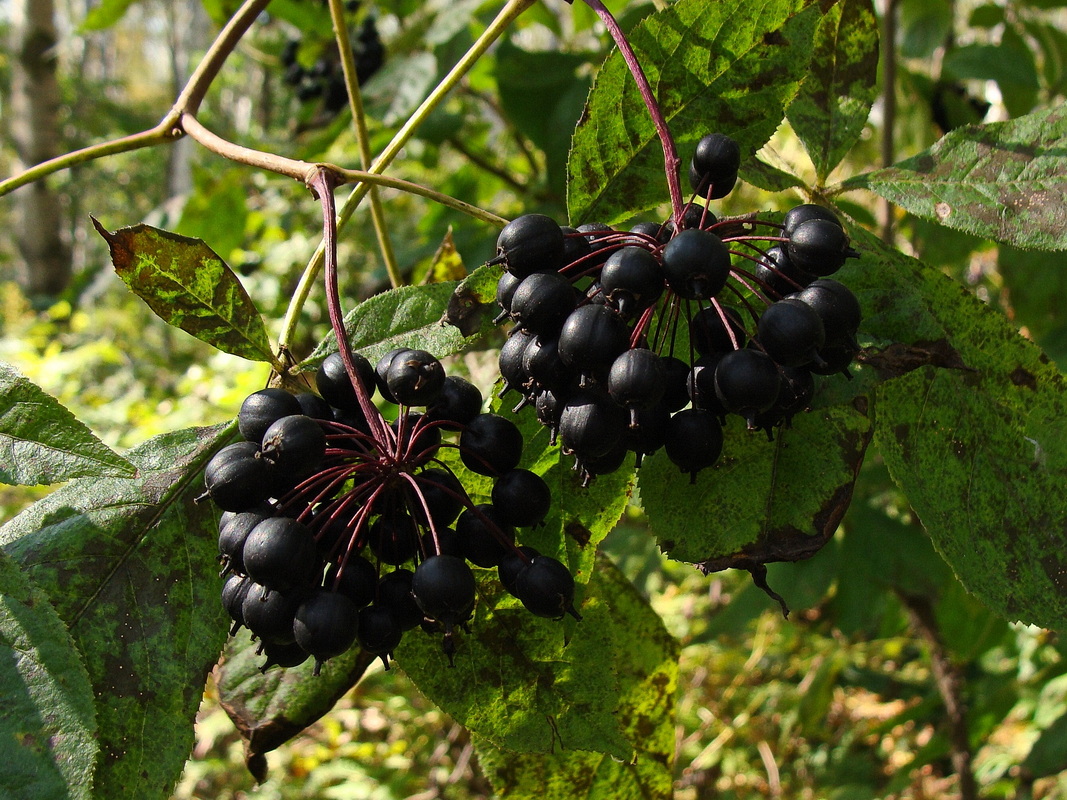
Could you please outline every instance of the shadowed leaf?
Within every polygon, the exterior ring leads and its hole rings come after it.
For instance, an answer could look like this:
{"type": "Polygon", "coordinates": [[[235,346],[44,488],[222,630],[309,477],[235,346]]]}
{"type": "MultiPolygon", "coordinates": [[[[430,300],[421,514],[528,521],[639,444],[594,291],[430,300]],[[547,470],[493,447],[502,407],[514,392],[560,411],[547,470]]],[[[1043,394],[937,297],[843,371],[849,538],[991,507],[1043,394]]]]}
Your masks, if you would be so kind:
{"type": "Polygon", "coordinates": [[[219,599],[222,581],[217,576],[217,513],[211,503],[194,503],[193,498],[202,492],[202,472],[208,458],[233,435],[230,425],[186,430],[157,437],[130,452],[129,459],[139,470],[136,478],[76,479],[37,503],[0,528],[0,545],[48,595],[83,655],[95,697],[100,755],[95,778],[94,797],[167,798],[180,774],[193,742],[192,723],[200,702],[205,679],[224,643],[228,624],[219,599]]]}
{"type": "Polygon", "coordinates": [[[274,359],[263,321],[253,302],[224,260],[202,241],[182,236],[143,224],[109,232],[94,218],[95,228],[108,243],[114,267],[122,280],[164,320],[222,351],[255,361],[273,363],[274,359]]]}
{"type": "MultiPolygon", "coordinates": [[[[750,156],[766,142],[781,122],[783,109],[794,96],[807,72],[818,11],[809,0],[771,0],[756,7],[691,0],[682,0],[646,18],[633,29],[630,40],[678,146],[683,176],[699,138],[713,131],[728,134],[738,140],[743,156],[750,156]]],[[[584,114],[574,135],[569,163],[568,208],[572,224],[593,221],[611,223],[661,204],[668,200],[660,142],[636,86],[619,52],[613,52],[597,75],[584,114]]]]}
{"type": "Polygon", "coordinates": [[[247,631],[243,630],[228,642],[216,677],[220,702],[234,722],[246,744],[246,758],[252,766],[257,758],[283,744],[330,711],[337,701],[355,685],[376,657],[367,654],[357,647],[324,663],[318,676],[313,676],[314,658],[297,667],[284,669],[275,666],[263,674],[260,670],[266,657],[255,653],[260,643],[251,641],[247,631]]]}
{"type": "Polygon", "coordinates": [[[15,485],[49,484],[84,476],[113,477],[133,475],[135,467],[109,448],[60,403],[8,365],[0,363],[0,482],[15,485]]]}
{"type": "Polygon", "coordinates": [[[4,699],[0,711],[0,737],[5,743],[0,768],[0,793],[6,798],[89,800],[92,796],[92,777],[97,751],[93,690],[73,640],[46,597],[8,556],[0,552],[0,691],[4,699]]]}
{"type": "Polygon", "coordinates": [[[867,188],[916,215],[959,230],[1027,248],[1058,250],[1067,247],[1067,114],[1062,105],[1009,121],[960,128],[950,133],[924,153],[884,169],[851,178],[842,185],[845,189],[867,188]]]}

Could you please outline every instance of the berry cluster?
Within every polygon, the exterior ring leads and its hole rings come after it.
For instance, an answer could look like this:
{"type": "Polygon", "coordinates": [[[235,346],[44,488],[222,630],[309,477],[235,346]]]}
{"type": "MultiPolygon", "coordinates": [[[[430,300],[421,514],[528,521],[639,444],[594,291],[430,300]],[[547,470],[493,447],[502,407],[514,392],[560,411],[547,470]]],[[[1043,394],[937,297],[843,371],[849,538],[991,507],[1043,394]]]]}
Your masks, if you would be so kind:
{"type": "Polygon", "coordinates": [[[523,396],[515,410],[532,403],[539,419],[574,457],[584,482],[618,469],[631,450],[639,467],[642,457],[663,447],[670,460],[692,476],[715,463],[721,453],[726,414],[740,414],[750,430],[764,429],[768,436],[809,404],[815,390],[814,376],[845,372],[858,350],[855,335],[861,319],[859,303],[849,289],[830,277],[855,253],[837,216],[819,205],[805,204],[791,209],[780,224],[749,217],[718,220],[706,204],[727,194],[736,183],[740,159],[739,146],[727,136],[712,133],[699,141],[688,172],[695,195],[678,222],[640,223],[624,232],[597,223],[567,229],[545,215],[529,214],[513,220],[498,234],[496,259],[505,269],[497,285],[498,321],[509,319],[515,324],[498,357],[504,395],[514,390],[523,396]],[[679,342],[679,327],[684,324],[688,345],[679,342]]]}
{"type": "MultiPolygon", "coordinates": [[[[298,99],[305,103],[321,96],[323,110],[330,115],[337,114],[347,103],[347,92],[341,63],[335,49],[328,50],[309,68],[302,65],[297,58],[301,44],[299,39],[291,39],[285,45],[280,58],[285,69],[283,81],[293,88],[298,99]]],[[[356,72],[359,84],[363,86],[384,64],[385,52],[373,17],[367,16],[358,32],[350,41],[356,62],[356,72]]]]}
{"type": "Polygon", "coordinates": [[[386,662],[405,631],[418,627],[444,633],[443,650],[453,661],[455,628],[465,628],[476,604],[476,581],[470,566],[496,568],[504,587],[536,615],[558,619],[574,610],[574,580],[563,563],[516,543],[516,527],[541,525],[551,506],[551,490],[539,475],[519,467],[523,446],[521,433],[509,419],[483,411],[480,390],[462,378],[446,375],[441,363],[426,351],[397,348],[373,365],[355,352],[351,358],[366,401],[375,389],[397,412],[390,423],[369,402],[362,404],[340,353],[325,358],[316,375],[317,395],[268,387],[245,399],[237,419],[243,440],[222,449],[208,463],[204,477],[207,496],[222,509],[218,547],[226,581],[221,596],[236,632],[243,624],[258,638],[267,659],[264,670],[273,665],[294,666],[313,656],[317,673],[323,662],[357,645],[386,662]],[[490,503],[474,503],[456,473],[438,456],[443,447],[457,448],[462,463],[472,472],[494,478],[490,503]],[[369,420],[364,408],[378,415],[369,420]]]}

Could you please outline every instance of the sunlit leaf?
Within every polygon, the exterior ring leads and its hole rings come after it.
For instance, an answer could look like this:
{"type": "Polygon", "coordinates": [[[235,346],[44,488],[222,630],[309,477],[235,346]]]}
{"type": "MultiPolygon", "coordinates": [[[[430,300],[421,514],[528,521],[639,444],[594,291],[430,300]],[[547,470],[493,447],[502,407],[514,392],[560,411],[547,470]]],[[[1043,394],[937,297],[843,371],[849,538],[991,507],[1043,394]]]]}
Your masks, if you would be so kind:
{"type": "Polygon", "coordinates": [[[95,697],[100,757],[95,776],[94,797],[167,798],[193,744],[192,723],[201,699],[203,684],[223,645],[228,623],[218,598],[222,582],[217,576],[217,512],[210,502],[195,503],[193,498],[202,492],[205,461],[233,434],[229,426],[186,430],[154,438],[128,454],[139,473],[133,478],[83,478],[65,485],[0,528],[0,545],[48,595],[83,656],[95,697]]]}
{"type": "MultiPolygon", "coordinates": [[[[818,11],[809,0],[771,0],[756,6],[681,0],[646,18],[633,29],[630,40],[678,146],[683,173],[700,137],[715,130],[736,138],[744,155],[751,155],[767,141],[781,122],[783,109],[794,96],[807,72],[818,11]]],[[[596,221],[610,223],[664,203],[668,199],[661,146],[649,114],[619,52],[612,53],[598,73],[586,109],[573,140],[569,164],[568,208],[572,223],[596,221]]]]}
{"type": "Polygon", "coordinates": [[[870,0],[841,0],[824,15],[816,31],[809,78],[801,85],[800,92],[787,109],[787,117],[815,165],[820,181],[824,180],[860,137],[879,89],[877,80],[879,22],[870,0]]]}
{"type": "Polygon", "coordinates": [[[961,128],[951,132],[929,150],[892,167],[857,176],[843,183],[846,188],[867,188],[920,217],[938,221],[943,225],[1023,247],[1054,250],[1067,248],[1067,150],[1067,113],[1061,105],[1009,121],[961,128]]]}
{"type": "Polygon", "coordinates": [[[135,469],[130,463],[106,446],[65,407],[8,365],[0,363],[0,483],[29,485],[54,483],[82,476],[114,477],[132,475],[135,469]]]}
{"type": "Polygon", "coordinates": [[[575,797],[608,797],[620,800],[665,800],[673,796],[674,712],[677,677],[677,643],[664,629],[656,614],[610,562],[601,559],[589,593],[605,602],[611,612],[607,619],[616,642],[610,669],[619,676],[619,693],[615,712],[634,751],[631,759],[616,759],[602,752],[565,751],[548,754],[514,753],[497,748],[484,741],[478,741],[479,763],[501,796],[518,799],[565,800],[575,797]]]}
{"type": "Polygon", "coordinates": [[[899,484],[937,547],[966,588],[1003,616],[1048,627],[1067,624],[1064,600],[1067,595],[1067,498],[1061,489],[1067,476],[1067,442],[1061,433],[1067,418],[1067,382],[1040,349],[1019,335],[1001,313],[985,305],[947,276],[884,246],[872,236],[854,230],[854,238],[864,250],[867,290],[880,294],[862,328],[878,338],[955,354],[941,366],[923,366],[885,381],[873,396],[877,443],[895,481],[899,484]]]}
{"type": "Polygon", "coordinates": [[[164,320],[222,351],[256,361],[274,362],[264,323],[252,300],[228,265],[204,242],[142,224],[109,232],[94,219],[95,228],[108,243],[116,271],[126,284],[164,320]]]}
{"type": "Polygon", "coordinates": [[[7,555],[0,553],[0,691],[4,699],[0,709],[0,737],[4,742],[4,756],[0,763],[0,793],[6,798],[89,800],[92,796],[92,775],[98,750],[93,691],[73,640],[46,596],[7,555]]]}

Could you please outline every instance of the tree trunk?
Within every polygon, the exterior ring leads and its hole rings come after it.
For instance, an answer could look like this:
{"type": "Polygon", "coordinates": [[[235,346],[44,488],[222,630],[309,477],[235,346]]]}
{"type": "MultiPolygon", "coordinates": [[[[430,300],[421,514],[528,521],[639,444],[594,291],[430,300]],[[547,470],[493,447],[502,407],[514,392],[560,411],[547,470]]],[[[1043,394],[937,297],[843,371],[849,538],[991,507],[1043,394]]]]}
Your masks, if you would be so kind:
{"type": "MultiPolygon", "coordinates": [[[[53,0],[13,0],[11,8],[11,103],[10,130],[21,166],[30,166],[57,155],[59,150],[57,117],[59,102],[59,93],[56,75],[56,37],[53,0]]],[[[27,295],[34,299],[45,299],[59,294],[68,285],[71,275],[71,251],[63,236],[63,213],[61,200],[43,180],[19,190],[16,196],[16,238],[23,262],[20,266],[19,279],[27,295]]]]}

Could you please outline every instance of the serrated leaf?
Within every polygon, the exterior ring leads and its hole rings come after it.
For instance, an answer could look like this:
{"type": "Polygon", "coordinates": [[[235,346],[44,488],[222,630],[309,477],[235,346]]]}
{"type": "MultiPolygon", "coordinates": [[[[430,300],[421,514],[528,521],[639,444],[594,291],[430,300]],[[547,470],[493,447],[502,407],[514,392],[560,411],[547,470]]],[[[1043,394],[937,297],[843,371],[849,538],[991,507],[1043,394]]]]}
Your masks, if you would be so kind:
{"type": "MultiPolygon", "coordinates": [[[[780,561],[794,561],[812,555],[832,536],[848,506],[856,476],[872,434],[872,422],[862,397],[855,400],[795,416],[791,427],[777,431],[773,443],[761,432],[748,432],[739,418],[731,418],[725,429],[724,451],[717,464],[698,473],[694,484],[660,451],[647,458],[638,474],[641,501],[662,550],[672,559],[698,563],[708,571],[780,561]]],[[[840,376],[831,376],[829,380],[845,380],[840,376]]]]}
{"type": "Polygon", "coordinates": [[[784,170],[766,163],[758,158],[753,157],[743,164],[738,176],[746,182],[766,191],[777,192],[784,191],[794,188],[803,188],[805,184],[804,180],[784,170]]]}
{"type": "Polygon", "coordinates": [[[607,602],[616,647],[611,657],[611,671],[619,675],[619,697],[615,712],[622,724],[623,732],[635,750],[631,760],[618,760],[599,752],[577,751],[541,755],[509,753],[478,739],[479,762],[499,795],[518,800],[569,800],[575,797],[603,797],[615,800],[665,800],[673,796],[674,711],[677,676],[677,643],[667,632],[655,612],[607,559],[601,558],[589,590],[607,602]]]}
{"type": "Polygon", "coordinates": [[[843,184],[846,189],[866,188],[921,217],[939,222],[949,227],[1023,247],[1051,250],[1067,249],[1067,111],[1061,105],[1006,122],[963,127],[951,132],[926,152],[891,167],[854,177],[843,184]]]}
{"type": "Polygon", "coordinates": [[[878,20],[870,0],[842,0],[826,12],[816,30],[809,76],[787,110],[787,117],[811,158],[821,183],[826,178],[860,137],[879,89],[876,81],[878,58],[878,20]]]}
{"type": "Polygon", "coordinates": [[[900,485],[934,543],[966,588],[1005,617],[1054,628],[1066,625],[1067,571],[1067,499],[1061,489],[1067,476],[1067,442],[1061,433],[1067,420],[1067,382],[1038,347],[1021,337],[999,311],[989,308],[944,274],[885,247],[873,236],[853,230],[854,242],[863,248],[868,291],[878,291],[869,307],[878,309],[863,322],[863,330],[882,339],[954,351],[955,365],[925,366],[883,383],[872,397],[877,426],[876,441],[894,480],[900,485]]]}
{"type": "Polygon", "coordinates": [[[98,748],[92,687],[74,642],[44,593],[32,583],[14,561],[0,551],[0,692],[5,700],[0,707],[0,740],[5,741],[4,757],[0,762],[0,794],[12,800],[89,800],[92,796],[92,776],[98,748]]]}
{"type": "MultiPolygon", "coordinates": [[[[481,267],[462,282],[455,281],[397,288],[374,296],[360,303],[345,316],[344,325],[351,345],[373,363],[388,351],[400,347],[426,350],[440,358],[460,351],[471,344],[477,335],[492,326],[482,306],[492,299],[492,294],[486,299],[483,288],[473,289],[487,283],[486,275],[491,268],[481,267]],[[452,296],[460,289],[462,297],[457,307],[452,296]]],[[[324,358],[338,349],[334,338],[329,335],[301,365],[305,368],[317,365],[324,358]]]]}
{"type": "Polygon", "coordinates": [[[208,458],[233,435],[230,425],[176,432],[154,438],[129,453],[129,459],[138,470],[136,478],[78,479],[49,495],[0,528],[0,546],[47,593],[82,654],[95,697],[100,752],[93,797],[167,798],[180,774],[194,739],[192,724],[200,702],[204,681],[225,641],[228,622],[218,599],[222,581],[217,576],[217,513],[211,503],[193,503],[202,490],[202,472],[208,458]]]}
{"type": "Polygon", "coordinates": [[[0,483],[15,485],[51,484],[83,476],[112,477],[133,475],[135,467],[105,445],[64,406],[8,365],[0,363],[0,483]]]}
{"type": "MultiPolygon", "coordinates": [[[[783,109],[793,99],[807,71],[818,10],[810,0],[754,0],[750,2],[709,4],[703,0],[680,0],[662,11],[648,16],[632,30],[630,40],[675,139],[684,169],[700,137],[714,130],[736,138],[743,154],[752,154],[767,141],[781,122],[783,109]]],[[[667,200],[662,150],[646,108],[620,54],[616,50],[599,71],[584,114],[574,135],[569,163],[568,208],[572,223],[592,221],[611,223],[661,204],[667,200]]]]}
{"type": "Polygon", "coordinates": [[[421,636],[407,637],[397,652],[398,661],[423,692],[448,713],[497,748],[513,752],[546,754],[561,751],[586,750],[630,761],[639,747],[635,740],[644,735],[646,752],[669,764],[671,748],[667,728],[661,726],[672,714],[677,654],[676,646],[659,619],[636,593],[623,594],[620,575],[608,575],[611,566],[599,563],[581,604],[582,622],[557,622],[534,617],[504,592],[491,573],[481,573],[479,605],[471,625],[473,635],[462,638],[454,669],[443,668],[439,642],[421,636]]]}
{"type": "Polygon", "coordinates": [[[246,744],[244,757],[253,771],[264,754],[280,746],[330,711],[337,701],[353,687],[376,657],[368,654],[357,647],[324,663],[318,676],[313,676],[314,658],[297,667],[285,669],[275,667],[263,673],[259,670],[266,658],[255,653],[260,643],[251,640],[245,629],[227,643],[216,677],[220,703],[234,722],[246,744]]]}
{"type": "Polygon", "coordinates": [[[275,363],[265,326],[257,308],[229,266],[204,242],[142,224],[109,232],[94,218],[95,228],[107,242],[116,271],[133,292],[143,299],[161,319],[222,351],[255,361],[275,363]]]}

